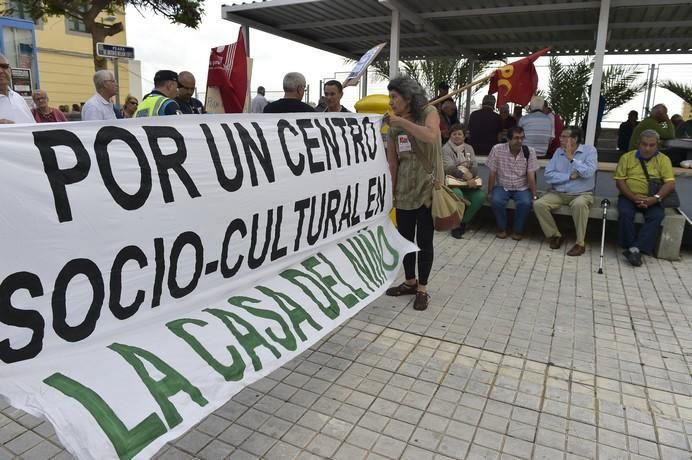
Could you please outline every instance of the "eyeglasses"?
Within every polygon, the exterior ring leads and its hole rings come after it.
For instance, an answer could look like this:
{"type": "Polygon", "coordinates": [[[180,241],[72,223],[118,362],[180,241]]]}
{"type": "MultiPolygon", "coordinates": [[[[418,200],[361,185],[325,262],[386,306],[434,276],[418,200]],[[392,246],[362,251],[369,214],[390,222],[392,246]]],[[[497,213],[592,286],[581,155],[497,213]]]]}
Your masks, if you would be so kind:
{"type": "Polygon", "coordinates": [[[7,63],[0,63],[0,69],[6,69],[4,70],[10,69],[10,65],[7,63]]]}
{"type": "Polygon", "coordinates": [[[196,89],[196,86],[188,87],[180,83],[178,83],[178,88],[180,89],[184,89],[188,90],[193,91],[196,89]]]}
{"type": "Polygon", "coordinates": [[[522,142],[525,138],[525,136],[514,136],[513,135],[512,140],[522,140],[522,142]]]}
{"type": "Polygon", "coordinates": [[[134,100],[131,100],[127,102],[129,104],[138,105],[138,101],[134,100]]]}

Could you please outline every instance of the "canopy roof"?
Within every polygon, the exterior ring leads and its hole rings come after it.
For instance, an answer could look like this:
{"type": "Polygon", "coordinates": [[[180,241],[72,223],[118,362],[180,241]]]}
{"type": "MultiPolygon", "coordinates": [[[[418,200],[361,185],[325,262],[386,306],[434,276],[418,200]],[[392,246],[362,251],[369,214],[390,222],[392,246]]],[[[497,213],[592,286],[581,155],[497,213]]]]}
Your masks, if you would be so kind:
{"type": "MultiPolygon", "coordinates": [[[[552,53],[561,55],[594,54],[601,1],[536,0],[373,0],[267,0],[245,4],[223,6],[222,18],[330,52],[356,59],[369,49],[382,42],[389,41],[392,9],[400,10],[400,58],[407,58],[462,55],[485,59],[494,59],[528,54],[544,47],[552,47],[552,53]]],[[[606,54],[692,53],[692,0],[611,0],[606,54]]]]}

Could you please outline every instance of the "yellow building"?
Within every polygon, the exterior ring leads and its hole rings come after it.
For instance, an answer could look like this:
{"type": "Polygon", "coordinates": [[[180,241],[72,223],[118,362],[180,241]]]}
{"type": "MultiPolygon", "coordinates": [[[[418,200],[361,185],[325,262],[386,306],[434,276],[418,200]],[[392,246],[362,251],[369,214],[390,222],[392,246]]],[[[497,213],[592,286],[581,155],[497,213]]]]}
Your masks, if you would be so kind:
{"type": "MultiPolygon", "coordinates": [[[[34,78],[40,88],[48,91],[51,106],[68,105],[85,101],[95,93],[93,82],[94,67],[92,51],[92,39],[90,34],[86,33],[84,23],[75,18],[59,17],[49,17],[38,21],[35,25],[36,58],[38,67],[38,79],[34,78]]],[[[140,62],[135,60],[118,59],[118,75],[121,102],[130,93],[141,99],[140,62]]],[[[124,13],[111,15],[103,13],[98,19],[106,24],[123,22],[124,31],[106,39],[107,44],[126,45],[126,25],[124,13]]],[[[8,44],[7,33],[5,33],[5,52],[11,64],[15,65],[9,55],[20,54],[21,39],[8,44]]],[[[22,10],[15,7],[12,16],[16,18],[25,19],[22,10]]],[[[0,0],[0,10],[7,9],[11,2],[0,0]]],[[[113,70],[113,61],[108,59],[108,69],[113,70]]],[[[21,62],[21,57],[16,59],[21,62]]]]}
{"type": "Polygon", "coordinates": [[[687,103],[683,103],[682,112],[681,117],[682,115],[683,120],[688,120],[692,119],[692,107],[687,103]]]}

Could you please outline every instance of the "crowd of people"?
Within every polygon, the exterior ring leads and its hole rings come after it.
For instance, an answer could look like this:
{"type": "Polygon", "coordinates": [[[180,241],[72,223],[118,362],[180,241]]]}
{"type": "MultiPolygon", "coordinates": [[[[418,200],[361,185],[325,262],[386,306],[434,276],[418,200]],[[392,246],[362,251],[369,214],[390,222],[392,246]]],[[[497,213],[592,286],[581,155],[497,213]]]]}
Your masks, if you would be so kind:
{"type": "Polygon", "coordinates": [[[32,93],[33,108],[29,106],[22,96],[10,88],[11,76],[11,67],[5,56],[0,53],[0,124],[19,123],[41,123],[75,121],[109,120],[122,118],[145,117],[163,115],[190,114],[205,114],[203,103],[194,96],[196,89],[195,77],[191,72],[185,71],[179,73],[169,70],[158,70],[154,77],[154,88],[140,101],[132,95],[127,95],[122,106],[118,107],[113,104],[112,99],[119,92],[119,86],[112,72],[108,70],[98,70],[93,74],[94,95],[82,104],[72,104],[71,111],[69,105],[61,105],[57,108],[49,105],[49,94],[40,88],[32,93]]]}
{"type": "Polygon", "coordinates": [[[653,130],[658,133],[661,140],[684,139],[688,139],[692,138],[692,120],[684,121],[681,115],[675,114],[669,118],[667,107],[663,104],[656,104],[651,110],[649,116],[640,121],[638,119],[638,112],[633,110],[629,112],[627,121],[620,124],[618,131],[618,149],[622,152],[626,152],[636,147],[637,143],[638,135],[645,130],[653,130]]]}
{"type": "MultiPolygon", "coordinates": [[[[435,110],[426,102],[423,89],[414,79],[403,76],[392,80],[389,85],[390,104],[393,114],[384,118],[390,126],[387,153],[393,180],[394,204],[399,231],[406,239],[416,242],[420,249],[417,255],[409,254],[403,260],[405,281],[385,291],[390,296],[415,295],[413,309],[424,310],[429,304],[427,286],[433,259],[433,218],[431,212],[432,187],[450,177],[465,183],[463,187],[453,188],[453,192],[469,201],[460,227],[451,231],[452,237],[461,238],[467,225],[487,198],[495,218],[497,238],[523,240],[529,212],[532,208],[550,248],[560,249],[565,240],[554,219],[553,212],[563,206],[569,206],[575,229],[574,245],[565,253],[573,258],[585,254],[587,225],[594,198],[595,179],[598,168],[598,155],[595,146],[584,144],[582,127],[566,125],[540,96],[532,97],[526,115],[510,115],[509,106],[501,106],[499,113],[495,112],[495,98],[490,95],[483,98],[482,107],[470,115],[467,129],[460,123],[452,104],[441,102],[435,110]],[[487,155],[486,165],[489,170],[487,192],[483,193],[477,173],[478,165],[477,155],[487,155]],[[536,174],[539,169],[538,157],[550,159],[543,173],[549,189],[539,196],[536,174]],[[511,229],[507,214],[507,203],[514,200],[515,209],[511,229]]],[[[652,108],[651,122],[632,126],[627,152],[620,157],[614,176],[618,192],[618,242],[625,258],[632,266],[641,266],[643,254],[652,255],[664,213],[664,202],[675,192],[675,180],[671,161],[659,148],[663,130],[670,121],[664,105],[660,104],[652,108]],[[634,222],[637,212],[643,213],[644,223],[637,233],[634,222]]],[[[437,96],[448,88],[440,84],[437,96]]]]}
{"type": "MultiPolygon", "coordinates": [[[[415,295],[414,310],[425,310],[429,303],[427,285],[433,262],[433,219],[431,210],[433,187],[451,177],[466,184],[452,190],[468,202],[461,224],[450,232],[454,238],[462,238],[467,227],[487,198],[495,218],[497,238],[523,239],[530,210],[534,212],[551,249],[559,249],[565,240],[551,213],[562,206],[569,206],[575,226],[575,242],[566,255],[576,257],[585,253],[587,223],[592,205],[598,161],[596,147],[583,143],[583,129],[576,126],[567,126],[540,95],[531,98],[525,115],[504,105],[495,113],[496,99],[490,95],[484,97],[480,109],[470,114],[467,128],[460,123],[455,105],[451,99],[436,105],[431,104],[420,84],[409,76],[398,76],[388,84],[390,112],[383,119],[388,126],[387,155],[393,183],[392,188],[398,230],[406,239],[416,242],[420,250],[403,258],[405,281],[386,290],[389,296],[415,295]],[[550,189],[539,196],[536,173],[539,169],[539,158],[550,159],[543,174],[550,189]],[[485,156],[489,175],[485,193],[478,175],[478,155],[485,156]],[[515,205],[513,221],[509,226],[506,206],[511,199],[515,205]]],[[[675,192],[675,181],[671,161],[659,148],[661,139],[670,139],[688,124],[668,117],[666,106],[659,104],[652,108],[650,116],[639,122],[634,110],[620,128],[619,148],[623,151],[613,176],[620,194],[618,201],[618,240],[629,263],[634,266],[642,265],[642,254],[651,255],[664,217],[663,202],[675,192]],[[633,220],[636,212],[644,213],[644,223],[638,233],[633,220]]],[[[139,102],[129,95],[119,112],[110,101],[119,89],[111,71],[99,70],[94,75],[95,94],[80,109],[81,120],[102,120],[123,118],[205,112],[202,103],[194,98],[195,80],[191,72],[158,71],[154,78],[154,89],[139,102]]],[[[283,79],[284,97],[272,102],[266,100],[264,88],[260,86],[251,102],[251,111],[256,113],[349,112],[341,104],[343,86],[334,79],[324,83],[324,103],[315,108],[302,101],[307,87],[305,77],[297,72],[289,72],[283,79]]],[[[9,64],[0,53],[0,123],[52,122],[69,120],[69,113],[50,107],[47,92],[40,90],[34,93],[35,108],[29,109],[23,98],[9,88],[9,64]]],[[[448,93],[449,86],[438,85],[438,97],[448,93]]]]}
{"type": "Polygon", "coordinates": [[[319,104],[315,107],[303,101],[307,85],[304,75],[298,72],[289,72],[284,76],[282,84],[284,93],[283,97],[275,101],[271,102],[265,97],[265,89],[262,85],[258,87],[256,96],[251,100],[250,109],[250,113],[290,113],[313,112],[351,112],[340,103],[343,96],[343,87],[342,83],[336,80],[329,80],[325,82],[322,89],[323,95],[320,99],[319,104]]]}

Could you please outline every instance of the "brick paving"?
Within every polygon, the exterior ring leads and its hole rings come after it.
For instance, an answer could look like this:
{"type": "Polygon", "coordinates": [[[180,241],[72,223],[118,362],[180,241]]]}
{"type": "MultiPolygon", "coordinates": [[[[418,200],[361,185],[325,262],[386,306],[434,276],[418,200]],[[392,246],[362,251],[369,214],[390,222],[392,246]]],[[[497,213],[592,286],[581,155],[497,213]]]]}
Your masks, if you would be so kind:
{"type": "MultiPolygon", "coordinates": [[[[589,232],[594,239],[582,258],[565,257],[565,247],[555,252],[537,235],[519,242],[495,239],[490,226],[469,232],[462,241],[437,234],[435,264],[430,284],[431,306],[426,312],[413,311],[411,298],[380,298],[299,357],[248,388],[156,455],[161,459],[432,459],[692,459],[692,253],[686,252],[679,263],[647,258],[644,266],[635,269],[626,264],[611,240],[607,247],[604,275],[596,274],[599,255],[598,230],[589,232]]],[[[0,459],[72,459],[62,447],[49,423],[9,407],[0,406],[0,459]]]]}

